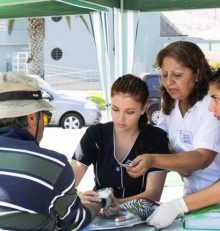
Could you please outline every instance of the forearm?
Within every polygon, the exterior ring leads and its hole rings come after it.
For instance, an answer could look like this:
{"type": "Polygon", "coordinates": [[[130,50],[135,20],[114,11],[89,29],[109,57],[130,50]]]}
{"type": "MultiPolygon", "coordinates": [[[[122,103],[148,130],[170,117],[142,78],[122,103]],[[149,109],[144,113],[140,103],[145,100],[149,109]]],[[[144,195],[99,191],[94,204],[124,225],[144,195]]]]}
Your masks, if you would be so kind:
{"type": "Polygon", "coordinates": [[[193,210],[202,208],[220,202],[220,181],[219,181],[214,184],[203,190],[192,194],[184,197],[184,200],[189,210],[193,210]]]}
{"type": "Polygon", "coordinates": [[[146,191],[139,194],[134,195],[129,197],[123,198],[118,199],[119,203],[121,204],[128,201],[135,199],[142,198],[147,198],[155,201],[159,201],[158,200],[153,194],[154,193],[148,192],[150,191],[146,192],[146,191]]]}
{"type": "Polygon", "coordinates": [[[152,157],[152,166],[155,167],[165,169],[172,171],[178,171],[189,172],[205,168],[206,167],[211,163],[215,156],[215,154],[209,154],[205,155],[196,150],[192,151],[184,152],[173,154],[162,154],[164,155],[158,154],[153,154],[152,157]]]}
{"type": "Polygon", "coordinates": [[[128,201],[140,198],[143,198],[144,197],[144,193],[139,193],[141,194],[137,194],[129,197],[123,198],[119,198],[118,200],[120,204],[124,203],[128,201]]]}
{"type": "Polygon", "coordinates": [[[88,204],[83,205],[86,207],[90,210],[92,217],[92,219],[96,216],[103,206],[103,204],[98,202],[92,202],[88,204]]]}
{"type": "Polygon", "coordinates": [[[71,163],[72,168],[74,173],[75,179],[75,186],[77,187],[80,183],[88,168],[89,167],[75,160],[72,160],[71,163]]]}

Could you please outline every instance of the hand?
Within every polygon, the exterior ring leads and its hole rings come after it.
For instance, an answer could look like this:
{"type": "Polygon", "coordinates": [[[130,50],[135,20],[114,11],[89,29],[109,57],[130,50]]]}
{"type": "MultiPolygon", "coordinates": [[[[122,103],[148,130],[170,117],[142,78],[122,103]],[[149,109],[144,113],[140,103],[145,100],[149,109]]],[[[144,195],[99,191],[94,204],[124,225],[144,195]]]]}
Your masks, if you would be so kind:
{"type": "Polygon", "coordinates": [[[98,193],[94,191],[87,191],[83,192],[78,192],[78,194],[81,200],[82,204],[88,204],[92,202],[98,202],[100,203],[102,201],[101,198],[100,198],[98,193]]]}
{"type": "Polygon", "coordinates": [[[111,204],[109,208],[105,209],[103,209],[103,214],[106,216],[110,216],[118,214],[120,210],[120,207],[119,200],[114,197],[113,192],[111,195],[111,204]]]}
{"type": "Polygon", "coordinates": [[[180,198],[164,203],[158,207],[156,209],[151,216],[150,215],[147,219],[148,224],[155,226],[158,230],[159,229],[169,226],[174,220],[177,216],[182,215],[189,210],[187,207],[183,198],[180,198]]]}
{"type": "Polygon", "coordinates": [[[147,170],[153,166],[153,161],[154,155],[152,154],[143,154],[138,156],[131,162],[131,166],[126,167],[127,173],[132,177],[136,178],[144,174],[147,170]]]}

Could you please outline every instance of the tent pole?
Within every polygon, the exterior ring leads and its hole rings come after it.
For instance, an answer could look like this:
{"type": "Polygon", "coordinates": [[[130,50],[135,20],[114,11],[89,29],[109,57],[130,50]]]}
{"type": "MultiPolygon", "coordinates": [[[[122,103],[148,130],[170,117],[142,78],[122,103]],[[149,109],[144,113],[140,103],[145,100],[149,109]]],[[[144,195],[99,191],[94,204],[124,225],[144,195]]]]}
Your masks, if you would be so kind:
{"type": "Polygon", "coordinates": [[[120,4],[121,18],[121,41],[120,48],[121,46],[120,52],[121,52],[120,56],[121,58],[120,63],[121,65],[120,70],[121,68],[121,73],[119,74],[123,75],[124,73],[124,59],[123,54],[124,56],[123,49],[123,42],[124,38],[123,40],[124,34],[123,36],[124,24],[124,14],[123,16],[124,12],[124,0],[120,0],[120,4]]]}

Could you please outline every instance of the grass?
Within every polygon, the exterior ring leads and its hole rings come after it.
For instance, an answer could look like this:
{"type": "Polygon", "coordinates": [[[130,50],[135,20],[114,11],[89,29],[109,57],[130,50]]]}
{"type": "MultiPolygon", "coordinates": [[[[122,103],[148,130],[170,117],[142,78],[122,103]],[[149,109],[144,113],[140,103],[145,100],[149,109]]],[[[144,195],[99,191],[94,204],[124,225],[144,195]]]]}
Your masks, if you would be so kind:
{"type": "Polygon", "coordinates": [[[105,110],[106,108],[106,104],[103,92],[89,92],[88,94],[91,100],[97,104],[100,109],[101,110],[105,110]]]}

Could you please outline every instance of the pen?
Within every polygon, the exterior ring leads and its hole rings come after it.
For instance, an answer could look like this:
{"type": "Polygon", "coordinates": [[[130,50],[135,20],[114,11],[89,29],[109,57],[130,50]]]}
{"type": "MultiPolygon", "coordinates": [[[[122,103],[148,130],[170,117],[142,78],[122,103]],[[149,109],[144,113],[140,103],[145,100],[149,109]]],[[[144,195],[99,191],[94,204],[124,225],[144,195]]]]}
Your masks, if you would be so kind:
{"type": "Polygon", "coordinates": [[[136,217],[136,216],[130,213],[130,214],[125,215],[115,218],[115,222],[119,222],[134,218],[136,217]]]}

